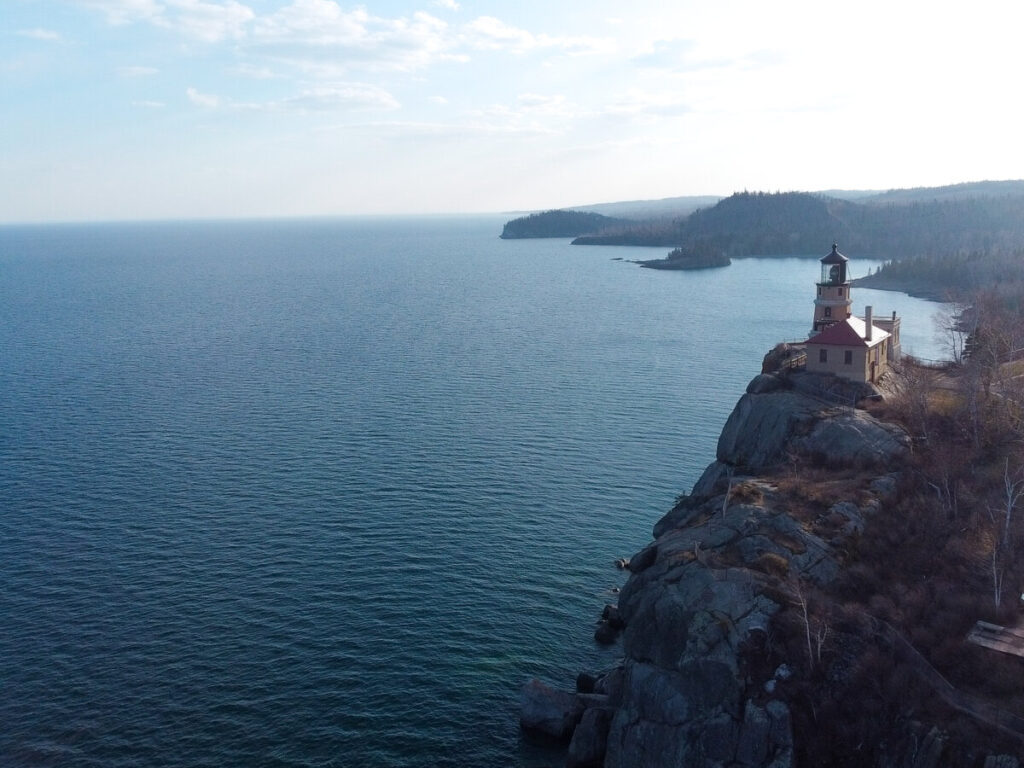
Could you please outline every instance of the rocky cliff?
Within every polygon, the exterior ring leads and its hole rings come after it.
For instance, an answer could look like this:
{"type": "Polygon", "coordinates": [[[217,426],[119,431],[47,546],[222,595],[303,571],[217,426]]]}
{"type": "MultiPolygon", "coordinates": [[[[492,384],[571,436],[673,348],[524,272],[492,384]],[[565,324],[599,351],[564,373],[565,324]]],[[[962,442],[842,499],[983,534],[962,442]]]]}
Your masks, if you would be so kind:
{"type": "MultiPolygon", "coordinates": [[[[690,493],[654,526],[654,539],[627,562],[631,574],[616,605],[607,607],[596,637],[606,642],[621,631],[622,665],[597,675],[581,675],[574,693],[558,692],[535,680],[523,689],[522,727],[569,740],[567,763],[571,767],[654,768],[673,766],[783,768],[800,764],[801,731],[793,711],[794,690],[809,679],[827,644],[833,661],[827,673],[814,678],[838,689],[850,683],[842,658],[857,654],[865,635],[878,634],[866,618],[858,628],[818,623],[809,607],[811,593],[835,579],[866,523],[885,514],[911,443],[901,427],[877,420],[852,404],[876,391],[804,372],[759,375],[750,384],[723,428],[715,458],[690,493]],[[800,484],[809,467],[816,467],[827,488],[810,506],[786,490],[800,484]],[[829,484],[830,472],[844,481],[829,484]]],[[[863,745],[843,765],[950,765],[942,734],[917,723],[904,726],[904,736],[887,746],[863,745]]],[[[1015,758],[989,756],[984,765],[1016,766],[1015,758]]]]}

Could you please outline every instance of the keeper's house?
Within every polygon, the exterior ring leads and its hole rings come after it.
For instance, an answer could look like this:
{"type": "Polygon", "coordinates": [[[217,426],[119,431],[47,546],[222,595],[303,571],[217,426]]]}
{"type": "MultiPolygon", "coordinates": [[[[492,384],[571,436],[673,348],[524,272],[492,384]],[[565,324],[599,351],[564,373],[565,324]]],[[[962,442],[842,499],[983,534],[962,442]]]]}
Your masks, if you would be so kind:
{"type": "Polygon", "coordinates": [[[832,252],[822,259],[821,279],[818,283],[812,332],[806,343],[806,370],[829,373],[854,381],[875,383],[884,376],[890,363],[900,356],[899,332],[900,321],[895,312],[884,320],[873,319],[872,307],[866,307],[864,318],[853,317],[850,310],[852,303],[850,293],[851,283],[847,271],[848,260],[833,243],[832,252]]]}

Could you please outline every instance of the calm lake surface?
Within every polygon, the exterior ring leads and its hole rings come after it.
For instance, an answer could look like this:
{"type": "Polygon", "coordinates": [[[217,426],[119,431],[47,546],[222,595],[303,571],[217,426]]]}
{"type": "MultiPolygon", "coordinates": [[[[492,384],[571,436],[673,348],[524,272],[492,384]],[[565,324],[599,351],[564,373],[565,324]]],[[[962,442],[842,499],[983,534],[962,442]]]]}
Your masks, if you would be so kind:
{"type": "MultiPolygon", "coordinates": [[[[0,764],[16,766],[533,766],[559,763],[560,757],[520,742],[517,689],[533,675],[569,687],[579,670],[610,667],[618,653],[592,643],[594,621],[623,579],[611,563],[647,544],[652,526],[711,461],[724,419],[774,342],[807,337],[818,265],[814,259],[745,259],[719,271],[657,272],[614,259],[656,258],[668,249],[572,247],[567,240],[500,241],[501,217],[0,227],[0,764]]],[[[942,356],[932,337],[933,304],[899,294],[854,289],[855,310],[904,316],[904,348],[928,359],[942,356]]],[[[854,277],[876,264],[849,254],[854,277]]]]}

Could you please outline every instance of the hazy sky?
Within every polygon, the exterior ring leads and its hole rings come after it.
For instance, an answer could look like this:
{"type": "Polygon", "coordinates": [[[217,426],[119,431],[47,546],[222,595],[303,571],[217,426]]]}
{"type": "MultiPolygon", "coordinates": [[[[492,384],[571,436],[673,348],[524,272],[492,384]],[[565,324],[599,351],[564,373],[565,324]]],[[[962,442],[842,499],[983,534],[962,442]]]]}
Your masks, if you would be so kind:
{"type": "Polygon", "coordinates": [[[1020,43],[1024,6],[1019,0],[958,2],[730,0],[516,0],[370,0],[362,4],[331,0],[0,0],[0,221],[499,211],[632,199],[753,190],[902,187],[1024,177],[1020,43]]]}

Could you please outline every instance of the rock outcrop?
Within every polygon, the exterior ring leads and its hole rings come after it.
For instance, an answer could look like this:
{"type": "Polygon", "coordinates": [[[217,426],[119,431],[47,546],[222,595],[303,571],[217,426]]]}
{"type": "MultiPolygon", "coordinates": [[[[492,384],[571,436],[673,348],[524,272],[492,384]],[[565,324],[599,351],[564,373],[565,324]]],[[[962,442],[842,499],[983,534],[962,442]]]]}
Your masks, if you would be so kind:
{"type": "Polygon", "coordinates": [[[910,439],[899,426],[878,421],[854,406],[858,401],[879,396],[874,387],[844,381],[835,377],[798,371],[780,374],[761,374],[754,378],[728,418],[718,441],[716,461],[709,465],[693,489],[694,496],[709,496],[723,478],[731,474],[754,474],[783,463],[791,456],[814,457],[833,466],[883,465],[894,460],[909,449],[910,439]]]}
{"type": "Polygon", "coordinates": [[[892,485],[889,465],[908,449],[909,440],[898,427],[881,423],[852,406],[855,395],[840,385],[801,373],[786,375],[763,374],[753,380],[723,428],[715,459],[695,486],[654,528],[655,540],[627,561],[631,576],[620,594],[614,621],[622,625],[623,664],[596,680],[593,694],[578,693],[562,701],[563,715],[544,718],[557,731],[570,719],[575,726],[568,758],[569,765],[614,768],[657,768],[673,766],[783,768],[794,765],[794,739],[789,706],[773,692],[789,672],[783,665],[764,680],[752,681],[745,655],[767,643],[773,615],[796,599],[797,583],[828,583],[840,567],[834,544],[844,537],[855,536],[869,516],[879,514],[892,485]],[[829,525],[812,526],[790,514],[788,498],[758,473],[786,463],[791,455],[815,457],[833,467],[856,466],[865,469],[864,489],[856,498],[840,498],[820,512],[829,525]]]}

